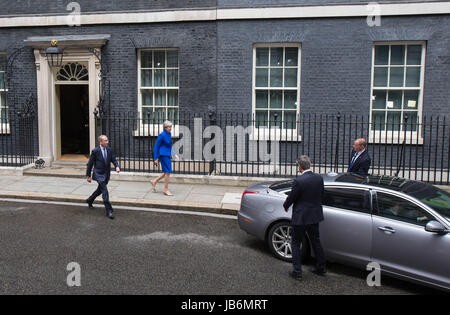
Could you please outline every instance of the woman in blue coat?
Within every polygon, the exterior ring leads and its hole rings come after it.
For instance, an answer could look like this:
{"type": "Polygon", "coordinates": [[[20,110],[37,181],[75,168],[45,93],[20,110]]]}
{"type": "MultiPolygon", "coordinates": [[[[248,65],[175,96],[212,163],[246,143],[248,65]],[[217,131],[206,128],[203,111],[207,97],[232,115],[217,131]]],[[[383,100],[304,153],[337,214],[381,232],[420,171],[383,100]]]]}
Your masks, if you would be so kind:
{"type": "Polygon", "coordinates": [[[169,180],[172,169],[171,157],[173,154],[178,161],[178,157],[175,153],[172,147],[172,140],[171,136],[172,124],[170,121],[165,121],[163,125],[164,131],[158,136],[153,150],[154,154],[154,164],[156,165],[161,164],[162,169],[163,173],[159,177],[152,181],[152,186],[153,192],[156,192],[156,186],[159,181],[164,178],[165,179],[164,194],[168,196],[174,196],[168,189],[169,180]]]}

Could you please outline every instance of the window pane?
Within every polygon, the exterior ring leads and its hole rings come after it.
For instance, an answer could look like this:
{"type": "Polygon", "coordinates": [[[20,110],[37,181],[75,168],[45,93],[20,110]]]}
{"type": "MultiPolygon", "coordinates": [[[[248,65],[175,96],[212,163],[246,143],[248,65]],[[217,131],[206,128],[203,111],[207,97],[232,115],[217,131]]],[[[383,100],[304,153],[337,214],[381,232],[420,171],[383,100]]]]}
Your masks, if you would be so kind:
{"type": "Polygon", "coordinates": [[[391,48],[391,65],[402,65],[404,64],[405,54],[405,46],[403,45],[392,45],[391,48]]]}
{"type": "Polygon", "coordinates": [[[154,56],[155,68],[164,68],[165,66],[165,51],[154,51],[154,56]]]}
{"type": "Polygon", "coordinates": [[[178,70],[167,70],[167,86],[172,87],[178,87],[178,70]]]}
{"type": "MultiPolygon", "coordinates": [[[[280,108],[281,110],[282,106],[282,91],[271,91],[270,94],[270,107],[271,109],[276,108],[276,109],[280,108]]],[[[280,117],[281,119],[281,116],[280,117]]]]}
{"type": "Polygon", "coordinates": [[[401,109],[402,107],[402,91],[389,91],[388,94],[388,99],[387,108],[390,109],[401,109]]]}
{"type": "Polygon", "coordinates": [[[285,91],[284,94],[284,108],[287,109],[297,109],[297,91],[285,91]]]}
{"type": "Polygon", "coordinates": [[[420,67],[407,67],[406,74],[406,86],[409,87],[420,87],[420,67]]]}
{"type": "Polygon", "coordinates": [[[263,108],[267,109],[268,107],[268,91],[256,91],[256,108],[263,108]]]}
{"type": "Polygon", "coordinates": [[[387,130],[392,131],[396,131],[400,130],[401,118],[401,112],[388,112],[387,115],[387,130]]]}
{"type": "Polygon", "coordinates": [[[375,65],[388,65],[389,57],[389,46],[385,45],[376,45],[375,48],[375,65]]]}
{"type": "Polygon", "coordinates": [[[407,115],[408,119],[406,123],[406,130],[409,131],[417,131],[418,117],[418,116],[417,112],[411,112],[407,111],[409,112],[404,112],[404,115],[407,115]]]}
{"type": "Polygon", "coordinates": [[[161,87],[165,86],[165,70],[155,69],[154,72],[154,77],[155,83],[154,81],[154,86],[161,87]]]}
{"type": "Polygon", "coordinates": [[[168,99],[167,106],[178,106],[178,90],[169,90],[167,91],[168,99]]]}
{"type": "Polygon", "coordinates": [[[155,90],[155,105],[158,106],[166,106],[166,91],[164,90],[155,90]]]}
{"type": "Polygon", "coordinates": [[[271,48],[271,66],[283,66],[283,48],[271,48]]]}
{"type": "Polygon", "coordinates": [[[6,92],[0,92],[0,107],[6,107],[8,106],[7,101],[7,97],[8,93],[6,92]]]}
{"type": "Polygon", "coordinates": [[[152,85],[152,70],[141,70],[141,86],[144,87],[151,87],[152,85]]]}
{"type": "Polygon", "coordinates": [[[173,123],[179,122],[178,121],[178,109],[177,109],[172,108],[168,109],[168,120],[169,120],[173,123]]]}
{"type": "Polygon", "coordinates": [[[169,50],[168,52],[167,50],[167,67],[177,68],[178,66],[178,51],[173,50],[169,50]]]}
{"type": "Polygon", "coordinates": [[[288,47],[286,48],[285,49],[285,66],[297,66],[298,64],[298,48],[296,47],[288,47]]]}
{"type": "Polygon", "coordinates": [[[258,110],[257,112],[256,110],[255,121],[255,127],[258,128],[264,127],[268,127],[268,111],[262,111],[258,110]]]}
{"type": "Polygon", "coordinates": [[[271,69],[270,72],[270,86],[273,87],[282,87],[282,69],[271,69]]]}
{"type": "Polygon", "coordinates": [[[268,66],[269,60],[269,48],[257,48],[256,51],[256,66],[268,66]]]}
{"type": "Polygon", "coordinates": [[[281,128],[282,124],[282,112],[280,111],[270,111],[270,128],[281,128]]]}
{"type": "Polygon", "coordinates": [[[405,91],[404,94],[404,104],[403,108],[406,109],[413,110],[418,109],[418,103],[419,95],[419,91],[405,91]]]}
{"type": "Polygon", "coordinates": [[[259,87],[267,87],[268,85],[268,69],[256,69],[256,86],[259,87]]]}
{"type": "Polygon", "coordinates": [[[297,68],[292,68],[294,69],[288,68],[290,69],[285,69],[285,87],[297,87],[297,68]]]}
{"type": "Polygon", "coordinates": [[[141,51],[141,67],[144,68],[152,68],[152,51],[141,51]]]}
{"type": "Polygon", "coordinates": [[[425,226],[430,221],[435,219],[429,215],[429,214],[419,207],[412,203],[408,201],[401,198],[386,194],[377,192],[377,199],[379,215],[383,217],[389,218],[394,220],[401,221],[418,225],[425,226]]]}
{"type": "Polygon", "coordinates": [[[142,110],[142,115],[143,123],[147,124],[152,123],[154,122],[152,121],[154,117],[153,114],[153,108],[151,107],[143,107],[142,110]]]}
{"type": "Polygon", "coordinates": [[[142,106],[152,106],[153,104],[153,91],[151,90],[142,90],[142,106]]]}
{"type": "Polygon", "coordinates": [[[370,207],[368,198],[366,198],[364,190],[349,189],[335,188],[327,188],[324,192],[323,200],[323,204],[326,206],[342,209],[360,212],[366,213],[370,213],[370,207]]]}
{"type": "Polygon", "coordinates": [[[167,109],[165,108],[156,108],[154,114],[155,118],[155,122],[158,124],[163,124],[163,123],[167,118],[166,119],[167,109]]]}
{"type": "Polygon", "coordinates": [[[372,107],[373,105],[373,109],[385,109],[386,107],[386,92],[385,90],[381,91],[379,90],[375,90],[373,93],[375,100],[373,100],[372,107]]]}
{"type": "Polygon", "coordinates": [[[296,116],[297,112],[295,111],[285,111],[284,114],[284,120],[283,127],[287,129],[295,129],[296,123],[296,116]]]}
{"type": "MultiPolygon", "coordinates": [[[[7,109],[5,108],[0,108],[0,123],[8,123],[8,116],[7,109]]],[[[2,130],[2,126],[0,126],[0,131],[2,130]]]]}
{"type": "Polygon", "coordinates": [[[6,54],[0,54],[0,71],[6,71],[6,54]]]}
{"type": "Polygon", "coordinates": [[[387,114],[383,111],[376,111],[372,113],[372,130],[373,130],[380,131],[378,130],[384,131],[385,129],[385,114],[387,114]]]}
{"type": "Polygon", "coordinates": [[[391,67],[390,72],[390,87],[403,87],[404,72],[404,68],[402,66],[401,68],[395,67],[396,68],[391,67]]]}
{"type": "Polygon", "coordinates": [[[374,86],[377,87],[387,87],[387,82],[388,68],[386,67],[382,67],[380,68],[378,67],[374,69],[374,86]]]}
{"type": "Polygon", "coordinates": [[[0,72],[0,89],[6,89],[6,72],[0,72]]]}
{"type": "Polygon", "coordinates": [[[420,65],[421,63],[422,46],[420,45],[408,45],[407,48],[407,64],[410,65],[420,65]]]}

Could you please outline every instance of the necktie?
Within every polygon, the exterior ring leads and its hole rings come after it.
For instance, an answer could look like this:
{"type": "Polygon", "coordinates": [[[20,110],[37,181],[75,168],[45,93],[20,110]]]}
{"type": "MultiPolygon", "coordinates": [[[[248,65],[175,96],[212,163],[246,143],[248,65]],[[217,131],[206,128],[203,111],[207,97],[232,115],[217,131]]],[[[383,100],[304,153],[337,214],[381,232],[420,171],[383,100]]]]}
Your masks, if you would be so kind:
{"type": "Polygon", "coordinates": [[[103,157],[106,163],[106,157],[107,157],[106,153],[106,149],[104,148],[102,148],[103,157]]]}
{"type": "Polygon", "coordinates": [[[348,168],[348,172],[350,172],[353,165],[358,155],[358,151],[357,153],[356,151],[352,159],[348,168]]]}

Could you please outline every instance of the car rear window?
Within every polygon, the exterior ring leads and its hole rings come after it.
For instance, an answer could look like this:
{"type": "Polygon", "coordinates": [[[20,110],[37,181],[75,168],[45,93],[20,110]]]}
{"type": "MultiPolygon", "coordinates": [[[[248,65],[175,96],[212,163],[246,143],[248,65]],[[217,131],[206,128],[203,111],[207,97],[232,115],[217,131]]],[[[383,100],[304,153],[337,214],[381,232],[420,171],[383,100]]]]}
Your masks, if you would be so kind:
{"type": "Polygon", "coordinates": [[[323,201],[323,205],[342,209],[360,212],[365,213],[371,213],[369,201],[368,190],[359,189],[355,189],[340,187],[327,187],[324,192],[323,201]]]}
{"type": "Polygon", "coordinates": [[[294,180],[288,180],[286,181],[278,182],[273,184],[270,186],[268,187],[271,189],[278,192],[288,189],[291,189],[293,185],[294,180]]]}

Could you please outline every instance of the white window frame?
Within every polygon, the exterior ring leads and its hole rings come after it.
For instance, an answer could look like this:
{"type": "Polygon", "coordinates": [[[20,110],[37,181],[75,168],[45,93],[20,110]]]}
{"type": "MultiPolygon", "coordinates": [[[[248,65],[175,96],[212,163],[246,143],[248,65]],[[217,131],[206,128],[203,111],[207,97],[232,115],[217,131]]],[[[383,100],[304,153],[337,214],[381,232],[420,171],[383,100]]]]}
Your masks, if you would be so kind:
{"type": "MultiPolygon", "coordinates": [[[[295,128],[291,129],[283,128],[283,120],[280,128],[260,127],[256,128],[254,121],[252,127],[253,131],[250,136],[250,140],[269,140],[292,141],[301,141],[301,136],[298,134],[299,130],[300,105],[301,81],[301,70],[302,66],[301,63],[302,57],[301,59],[302,48],[301,43],[283,43],[258,43],[253,45],[252,93],[252,117],[256,117],[256,90],[265,90],[269,91],[269,99],[271,90],[279,90],[284,91],[288,90],[297,91],[297,103],[295,128]],[[280,47],[287,48],[294,47],[298,48],[297,77],[297,87],[284,87],[285,80],[285,61],[284,63],[285,53],[283,55],[283,65],[281,66],[283,78],[282,77],[283,87],[270,87],[270,72],[268,75],[269,78],[268,87],[260,88],[262,87],[256,87],[256,52],[257,48],[272,48],[275,47],[280,47]]],[[[284,97],[282,100],[282,107],[278,110],[284,113],[284,97]]],[[[273,68],[270,64],[270,52],[269,54],[269,60],[268,69],[273,68]]],[[[270,118],[270,108],[268,108],[269,116],[270,118]]]]}
{"type": "MultiPolygon", "coordinates": [[[[372,53],[371,87],[370,98],[369,134],[368,141],[370,143],[378,143],[382,144],[401,143],[406,139],[405,144],[417,145],[423,144],[422,127],[423,105],[424,80],[425,76],[426,41],[381,41],[381,42],[373,42],[372,53]],[[389,87],[390,83],[390,74],[391,66],[390,62],[391,56],[391,47],[389,50],[388,62],[387,87],[374,87],[375,57],[375,47],[385,45],[394,46],[397,45],[422,45],[421,63],[420,66],[421,70],[420,79],[420,87],[389,87]],[[409,90],[414,91],[419,91],[417,108],[418,124],[416,131],[395,130],[372,130],[372,118],[374,110],[373,105],[374,100],[373,96],[375,90],[387,90],[385,91],[395,90],[404,92],[409,90]]],[[[404,82],[406,82],[407,57],[407,50],[405,50],[404,78],[404,82]]],[[[403,109],[404,97],[402,97],[402,108],[393,110],[391,111],[402,111],[402,118],[404,113],[410,111],[403,109]]],[[[386,109],[378,111],[388,112],[390,110],[386,109]]],[[[387,124],[387,117],[384,122],[387,124]]],[[[385,67],[381,65],[378,67],[385,67]]],[[[416,112],[411,110],[410,112],[416,112]]]]}
{"type": "MultiPolygon", "coordinates": [[[[1,112],[2,107],[5,107],[7,108],[8,110],[8,104],[5,106],[2,104],[1,103],[1,96],[0,99],[0,134],[10,134],[10,126],[9,122],[7,122],[3,123],[1,119],[2,119],[1,112]]],[[[4,89],[0,88],[0,94],[3,93],[8,93],[8,89],[6,85],[4,89]]],[[[7,57],[5,52],[0,52],[0,54],[5,56],[5,61],[7,57]]],[[[0,71],[0,73],[4,73],[6,76],[6,71],[0,71]]],[[[6,101],[8,97],[6,94],[6,101]]]]}
{"type": "MultiPolygon", "coordinates": [[[[178,91],[178,106],[167,106],[168,98],[166,95],[166,109],[175,108],[178,110],[178,118],[179,116],[179,108],[180,72],[180,48],[146,48],[137,50],[137,70],[138,82],[137,86],[138,92],[138,108],[139,118],[142,123],[138,126],[139,129],[135,131],[135,136],[143,137],[148,136],[158,136],[163,130],[163,124],[153,124],[149,123],[145,124],[143,122],[143,117],[142,90],[174,90],[178,91]],[[165,86],[159,87],[154,87],[154,74],[152,70],[152,87],[141,87],[141,73],[142,69],[141,64],[141,56],[143,51],[164,51],[166,64],[164,68],[160,68],[165,70],[165,86]],[[178,69],[178,87],[167,87],[167,70],[173,70],[178,69]],[[167,67],[167,51],[178,51],[178,68],[171,67],[167,67]]],[[[172,137],[179,137],[179,130],[177,122],[173,122],[172,137]]],[[[146,69],[154,69],[154,54],[152,54],[152,68],[143,68],[146,69]]],[[[155,97],[155,93],[153,91],[153,101],[155,97]]]]}

